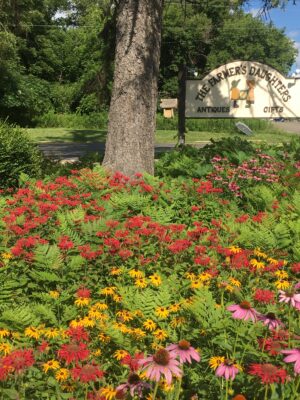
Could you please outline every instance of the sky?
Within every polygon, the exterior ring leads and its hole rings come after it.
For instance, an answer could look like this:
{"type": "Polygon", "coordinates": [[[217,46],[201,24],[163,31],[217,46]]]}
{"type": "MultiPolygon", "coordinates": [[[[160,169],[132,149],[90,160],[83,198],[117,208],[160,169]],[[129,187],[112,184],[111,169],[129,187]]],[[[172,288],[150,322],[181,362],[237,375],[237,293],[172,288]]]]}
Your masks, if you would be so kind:
{"type": "MultiPolygon", "coordinates": [[[[274,9],[269,11],[268,15],[262,17],[264,21],[268,22],[272,21],[275,26],[279,28],[285,28],[285,32],[289,38],[294,41],[295,46],[299,52],[296,61],[291,70],[291,73],[300,68],[300,0],[296,0],[296,5],[292,5],[293,1],[290,0],[284,9],[274,9]]],[[[260,6],[261,2],[258,0],[254,0],[248,3],[252,4],[246,7],[246,11],[252,13],[252,15],[257,15],[260,11],[260,6]]]]}

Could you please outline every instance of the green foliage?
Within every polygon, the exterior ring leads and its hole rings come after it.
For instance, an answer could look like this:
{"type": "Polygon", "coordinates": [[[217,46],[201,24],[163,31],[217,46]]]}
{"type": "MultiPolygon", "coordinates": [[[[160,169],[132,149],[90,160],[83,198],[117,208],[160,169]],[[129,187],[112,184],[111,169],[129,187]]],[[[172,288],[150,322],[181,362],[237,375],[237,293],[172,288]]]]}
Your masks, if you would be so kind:
{"type": "Polygon", "coordinates": [[[35,144],[28,138],[26,133],[19,128],[0,122],[0,173],[1,179],[0,184],[0,188],[16,187],[18,184],[19,177],[21,173],[25,173],[32,177],[38,177],[41,173],[42,158],[35,144]]]}

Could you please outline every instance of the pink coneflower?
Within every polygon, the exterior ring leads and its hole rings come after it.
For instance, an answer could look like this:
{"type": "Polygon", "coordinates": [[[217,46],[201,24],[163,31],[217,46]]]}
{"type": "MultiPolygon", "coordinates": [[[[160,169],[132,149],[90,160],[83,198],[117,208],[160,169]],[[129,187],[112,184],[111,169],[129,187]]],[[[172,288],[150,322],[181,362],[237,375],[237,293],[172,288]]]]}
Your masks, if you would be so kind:
{"type": "Polygon", "coordinates": [[[295,362],[294,369],[294,370],[296,374],[300,374],[300,348],[297,349],[285,350],[280,351],[284,354],[285,354],[289,355],[282,360],[288,363],[293,362],[295,362]]]}
{"type": "Polygon", "coordinates": [[[233,361],[227,359],[219,365],[216,370],[216,375],[220,377],[225,377],[226,380],[230,380],[228,379],[234,380],[239,370],[235,365],[233,361]]]}
{"type": "MultiPolygon", "coordinates": [[[[146,389],[150,389],[150,385],[148,383],[141,381],[141,380],[138,374],[134,373],[130,373],[128,377],[128,379],[126,383],[119,385],[116,389],[116,391],[119,396],[123,395],[125,399],[128,390],[133,398],[136,394],[139,398],[143,398],[143,391],[146,389]]],[[[119,399],[121,397],[115,396],[119,399]]]]}
{"type": "Polygon", "coordinates": [[[246,320],[250,319],[254,322],[256,321],[258,313],[255,309],[251,307],[251,305],[248,301],[244,301],[237,305],[238,304],[231,305],[227,307],[227,310],[233,312],[232,317],[236,319],[241,319],[246,321],[246,320]]]}
{"type": "Polygon", "coordinates": [[[281,290],[279,290],[279,302],[285,302],[286,304],[290,304],[291,306],[297,308],[299,311],[300,309],[300,293],[298,294],[296,294],[293,290],[289,292],[285,292],[281,290]]]}
{"type": "Polygon", "coordinates": [[[283,326],[283,324],[280,320],[276,318],[275,314],[271,312],[270,312],[266,314],[259,314],[257,317],[259,321],[263,322],[263,324],[267,326],[270,330],[274,330],[278,328],[279,326],[283,326]]]}
{"type": "Polygon", "coordinates": [[[258,376],[261,380],[261,382],[265,384],[280,383],[284,383],[286,380],[288,376],[287,371],[283,369],[269,363],[264,363],[266,364],[252,364],[250,367],[249,371],[248,371],[250,375],[258,376]]]}
{"type": "Polygon", "coordinates": [[[95,364],[87,364],[83,366],[76,365],[71,371],[71,374],[73,378],[73,379],[77,379],[82,382],[85,383],[93,381],[97,381],[98,379],[102,378],[104,374],[102,370],[100,370],[98,366],[95,364]]]}
{"type": "Polygon", "coordinates": [[[182,371],[179,367],[179,361],[175,360],[177,355],[174,352],[172,353],[163,348],[156,352],[153,356],[150,356],[145,359],[141,360],[139,363],[145,371],[145,373],[148,378],[157,382],[160,380],[162,373],[165,377],[166,381],[169,386],[172,381],[172,373],[177,377],[182,377],[182,371]]]}
{"type": "Polygon", "coordinates": [[[166,347],[166,350],[170,351],[171,353],[174,352],[179,358],[180,363],[186,363],[184,362],[192,363],[192,359],[193,359],[198,362],[200,361],[200,356],[198,352],[191,346],[190,347],[190,342],[189,342],[185,340],[181,340],[178,344],[172,344],[166,347]]]}

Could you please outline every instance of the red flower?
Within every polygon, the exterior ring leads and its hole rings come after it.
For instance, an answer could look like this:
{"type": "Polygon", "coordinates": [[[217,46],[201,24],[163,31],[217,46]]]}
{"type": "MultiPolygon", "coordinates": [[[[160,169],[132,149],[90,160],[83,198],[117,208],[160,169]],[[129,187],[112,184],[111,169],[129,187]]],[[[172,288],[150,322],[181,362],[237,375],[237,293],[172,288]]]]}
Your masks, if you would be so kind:
{"type": "Polygon", "coordinates": [[[271,356],[275,356],[281,353],[281,350],[287,347],[287,344],[281,342],[272,338],[268,338],[264,339],[265,338],[260,338],[258,341],[260,348],[263,349],[268,352],[271,356]]]}
{"type": "Polygon", "coordinates": [[[170,245],[168,247],[169,250],[174,253],[178,253],[185,250],[191,246],[191,242],[189,240],[183,239],[180,239],[176,240],[170,245]]]}
{"type": "Polygon", "coordinates": [[[77,297],[90,298],[91,292],[90,290],[84,287],[82,287],[77,290],[76,295],[77,297]]]}
{"type": "Polygon", "coordinates": [[[84,383],[95,381],[100,378],[102,378],[104,374],[102,370],[100,370],[98,366],[95,364],[87,364],[83,366],[78,365],[71,370],[71,374],[74,379],[77,379],[84,383]]]}
{"type": "Polygon", "coordinates": [[[274,365],[267,363],[265,364],[252,364],[250,367],[249,371],[248,371],[250,375],[252,375],[256,376],[260,378],[262,383],[266,384],[279,383],[284,383],[287,379],[288,376],[286,370],[278,367],[274,365]]]}
{"type": "Polygon", "coordinates": [[[71,337],[71,339],[77,342],[79,342],[83,340],[88,341],[89,339],[89,335],[84,328],[85,327],[79,326],[75,326],[77,327],[72,327],[67,330],[66,333],[67,335],[71,337]]]}
{"type": "Polygon", "coordinates": [[[63,250],[68,250],[73,248],[74,247],[74,243],[70,240],[69,236],[62,236],[59,241],[58,243],[58,247],[63,250]]]}
{"type": "Polygon", "coordinates": [[[268,304],[274,304],[275,302],[275,293],[269,290],[260,289],[256,289],[256,290],[253,296],[253,299],[261,303],[268,304]]]}
{"type": "Polygon", "coordinates": [[[131,371],[137,371],[140,367],[139,360],[144,359],[144,354],[142,353],[136,353],[132,358],[130,354],[128,354],[122,358],[121,363],[123,365],[128,365],[131,371]]]}
{"type": "Polygon", "coordinates": [[[72,343],[62,345],[60,349],[59,351],[58,349],[58,356],[62,359],[68,364],[72,362],[76,362],[81,361],[87,359],[90,353],[86,346],[86,344],[82,343],[76,343],[72,342],[72,343]]]}
{"type": "Polygon", "coordinates": [[[21,350],[17,350],[13,351],[2,359],[2,363],[3,367],[14,372],[20,372],[25,369],[33,365],[35,361],[33,354],[33,350],[31,349],[19,349],[21,350]]]}

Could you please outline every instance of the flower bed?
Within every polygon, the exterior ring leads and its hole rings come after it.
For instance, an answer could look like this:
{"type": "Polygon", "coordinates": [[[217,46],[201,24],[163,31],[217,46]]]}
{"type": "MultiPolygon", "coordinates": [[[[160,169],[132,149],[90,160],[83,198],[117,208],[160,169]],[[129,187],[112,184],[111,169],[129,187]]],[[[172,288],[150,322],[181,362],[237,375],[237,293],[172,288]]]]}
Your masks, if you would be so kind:
{"type": "Polygon", "coordinates": [[[153,399],[297,399],[300,379],[300,333],[299,329],[300,295],[299,287],[300,259],[300,211],[299,172],[297,163],[279,161],[253,174],[254,161],[241,161],[242,168],[232,168],[225,159],[214,158],[214,172],[206,179],[164,180],[140,175],[131,180],[119,174],[110,177],[101,169],[74,171],[71,177],[60,177],[55,180],[33,181],[11,194],[3,193],[0,212],[1,219],[0,296],[0,392],[3,399],[128,399],[132,398],[153,399]],[[229,176],[239,177],[241,183],[237,191],[229,186],[229,176]],[[254,184],[254,175],[262,178],[254,184]],[[223,176],[221,180],[216,179],[217,172],[223,176]]]}

